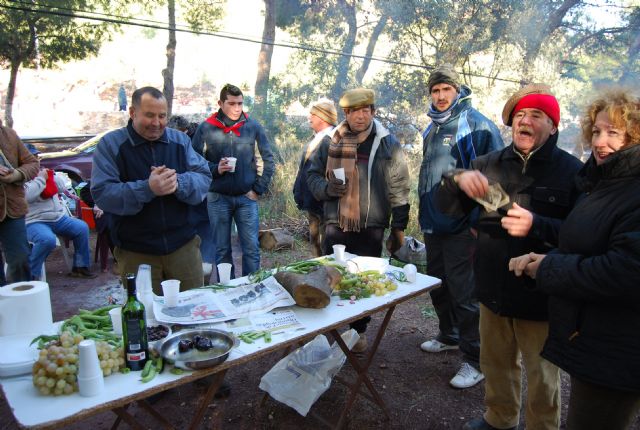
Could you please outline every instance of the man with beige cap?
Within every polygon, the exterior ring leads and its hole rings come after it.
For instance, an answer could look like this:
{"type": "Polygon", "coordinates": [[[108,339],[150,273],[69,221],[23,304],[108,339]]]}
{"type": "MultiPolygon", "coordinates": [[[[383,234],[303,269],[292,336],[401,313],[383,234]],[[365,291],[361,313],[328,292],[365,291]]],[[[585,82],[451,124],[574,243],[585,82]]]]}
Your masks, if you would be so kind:
{"type": "MultiPolygon", "coordinates": [[[[409,217],[409,173],[404,154],[399,143],[380,122],[374,119],[375,109],[375,95],[373,90],[360,88],[346,91],[339,101],[347,119],[340,123],[331,135],[323,138],[316,153],[312,156],[307,183],[315,198],[323,201],[324,219],[326,230],[322,245],[323,254],[331,254],[334,243],[346,245],[346,251],[357,255],[381,257],[385,228],[390,227],[391,231],[386,243],[387,250],[392,253],[399,249],[404,240],[404,233],[409,217]],[[345,181],[337,179],[333,169],[344,169],[345,181]]],[[[367,345],[365,333],[370,316],[350,324],[360,335],[360,340],[352,349],[357,352],[366,350],[367,345]]]]}
{"type": "Polygon", "coordinates": [[[307,185],[307,173],[311,165],[311,157],[315,152],[324,137],[330,135],[337,123],[337,112],[334,104],[331,100],[324,98],[314,102],[311,106],[308,121],[314,133],[314,138],[304,146],[301,158],[298,172],[293,189],[294,199],[297,205],[298,209],[306,211],[309,224],[310,241],[314,256],[322,256],[321,240],[324,235],[324,225],[322,221],[323,213],[322,202],[314,198],[307,185]]]}
{"type": "Polygon", "coordinates": [[[469,430],[514,429],[519,425],[522,397],[522,363],[525,369],[528,389],[525,411],[526,428],[531,429],[558,429],[560,422],[560,380],[558,368],[540,356],[548,331],[547,296],[530,290],[535,281],[527,277],[517,277],[508,270],[508,259],[529,252],[546,253],[557,240],[558,226],[569,212],[577,195],[572,181],[583,163],[557,146],[560,111],[559,104],[547,85],[531,84],[518,91],[507,101],[502,114],[504,124],[512,127],[513,144],[503,149],[475,159],[471,164],[471,170],[455,170],[445,173],[436,196],[436,203],[439,209],[452,216],[463,216],[476,208],[480,210],[477,225],[478,242],[474,269],[480,307],[480,332],[481,340],[480,365],[485,377],[485,405],[487,409],[484,416],[466,423],[463,428],[469,430]]]}

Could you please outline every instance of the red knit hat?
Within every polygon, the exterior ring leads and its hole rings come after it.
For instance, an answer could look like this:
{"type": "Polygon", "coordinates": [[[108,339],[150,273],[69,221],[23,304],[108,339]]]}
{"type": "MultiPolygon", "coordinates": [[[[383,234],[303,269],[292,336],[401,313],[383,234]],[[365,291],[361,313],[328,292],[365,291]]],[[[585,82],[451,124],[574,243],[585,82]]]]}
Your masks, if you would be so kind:
{"type": "Polygon", "coordinates": [[[511,114],[511,118],[521,109],[529,108],[538,109],[545,113],[552,121],[557,128],[560,120],[560,108],[557,100],[553,95],[536,93],[537,94],[528,94],[518,101],[511,114]]]}

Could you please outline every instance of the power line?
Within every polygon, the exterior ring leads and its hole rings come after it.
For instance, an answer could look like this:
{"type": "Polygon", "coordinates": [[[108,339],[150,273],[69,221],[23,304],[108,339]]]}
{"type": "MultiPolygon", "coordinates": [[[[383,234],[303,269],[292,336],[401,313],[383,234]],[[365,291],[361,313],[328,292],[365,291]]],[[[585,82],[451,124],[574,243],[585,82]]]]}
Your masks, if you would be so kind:
{"type": "MultiPolygon", "coordinates": [[[[121,25],[128,25],[167,31],[171,30],[168,24],[163,22],[110,15],[96,12],[65,8],[37,5],[50,9],[46,10],[33,9],[33,3],[25,3],[18,0],[8,0],[14,3],[20,3],[26,6],[12,5],[0,5],[1,8],[46,15],[62,16],[79,19],[83,19],[104,22],[121,25]]],[[[388,64],[432,70],[436,66],[405,62],[391,59],[349,53],[290,42],[278,42],[274,40],[250,38],[245,36],[189,29],[184,24],[172,29],[176,32],[210,36],[252,43],[264,44],[331,55],[346,56],[359,59],[367,59],[388,64]]],[[[521,80],[495,77],[466,71],[465,75],[512,83],[521,83],[521,80]]]]}

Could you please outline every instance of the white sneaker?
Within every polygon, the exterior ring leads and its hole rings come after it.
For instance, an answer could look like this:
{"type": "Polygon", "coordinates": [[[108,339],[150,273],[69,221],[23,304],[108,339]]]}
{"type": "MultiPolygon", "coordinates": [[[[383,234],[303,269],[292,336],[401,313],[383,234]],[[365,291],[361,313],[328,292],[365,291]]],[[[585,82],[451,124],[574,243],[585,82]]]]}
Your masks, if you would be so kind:
{"type": "Polygon", "coordinates": [[[480,382],[484,379],[484,375],[468,363],[464,362],[457,373],[450,381],[450,385],[456,388],[468,388],[473,386],[480,382]]]}
{"type": "Polygon", "coordinates": [[[432,339],[422,343],[420,347],[423,351],[435,353],[444,351],[449,350],[455,350],[459,348],[458,345],[451,345],[445,344],[441,342],[436,339],[432,339]]]}

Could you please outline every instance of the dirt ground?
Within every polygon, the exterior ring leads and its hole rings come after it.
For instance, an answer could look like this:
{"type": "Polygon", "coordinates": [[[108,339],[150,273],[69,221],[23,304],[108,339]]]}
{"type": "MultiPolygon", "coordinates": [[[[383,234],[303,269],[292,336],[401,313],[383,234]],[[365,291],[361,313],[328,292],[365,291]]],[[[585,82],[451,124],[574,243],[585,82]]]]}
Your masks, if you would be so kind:
{"type": "MultiPolygon", "coordinates": [[[[350,429],[460,429],[465,422],[483,413],[483,383],[466,390],[457,390],[449,386],[448,381],[456,372],[460,363],[460,354],[456,351],[430,355],[419,349],[419,344],[437,333],[437,321],[430,311],[430,299],[425,295],[404,303],[397,307],[369,371],[370,377],[386,402],[392,417],[388,422],[377,407],[360,396],[355,402],[346,427],[350,429]]],[[[230,369],[226,379],[233,390],[227,399],[217,400],[210,405],[200,428],[249,429],[315,429],[326,428],[312,413],[334,421],[346,398],[346,388],[335,381],[316,403],[307,417],[303,417],[291,408],[270,398],[260,407],[263,392],[258,387],[261,378],[280,358],[279,353],[274,353],[261,361],[230,369]]],[[[92,309],[105,304],[109,296],[121,297],[122,291],[117,276],[111,272],[101,273],[95,280],[81,280],[67,276],[60,250],[55,250],[47,261],[47,275],[51,290],[54,320],[64,319],[76,313],[78,308],[92,309]]],[[[154,404],[179,429],[187,427],[199,397],[205,390],[204,386],[193,384],[169,391],[154,404]]],[[[111,428],[115,419],[114,413],[106,412],[64,428],[77,430],[84,429],[100,430],[111,428]]],[[[285,253],[263,253],[262,260],[263,267],[269,267],[307,254],[306,244],[297,241],[295,251],[285,253]]],[[[0,430],[14,430],[18,428],[5,399],[0,397],[0,430]]],[[[149,430],[159,428],[159,424],[145,411],[136,406],[129,409],[149,430]]],[[[382,322],[383,314],[376,314],[368,331],[373,334],[382,322]]],[[[340,375],[347,378],[356,374],[347,363],[340,375]]],[[[568,378],[563,374],[563,398],[568,400],[568,378]]],[[[564,402],[562,418],[563,425],[566,414],[566,402],[564,402]]],[[[631,429],[640,430],[640,418],[631,429]]],[[[95,245],[95,236],[91,237],[91,245],[95,245]]],[[[521,419],[520,429],[524,429],[524,423],[521,419]]],[[[240,254],[236,244],[235,255],[240,254]]],[[[93,269],[99,271],[97,263],[93,269]]]]}

